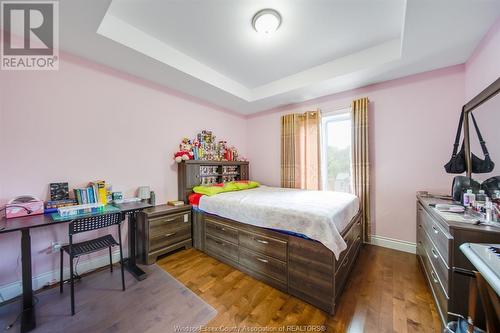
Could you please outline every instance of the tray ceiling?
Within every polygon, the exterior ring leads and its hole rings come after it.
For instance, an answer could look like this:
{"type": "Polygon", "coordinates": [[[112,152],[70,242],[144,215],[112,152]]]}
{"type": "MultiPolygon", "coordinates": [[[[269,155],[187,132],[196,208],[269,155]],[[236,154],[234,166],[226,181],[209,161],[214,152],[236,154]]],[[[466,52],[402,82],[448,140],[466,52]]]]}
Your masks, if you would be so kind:
{"type": "Polygon", "coordinates": [[[60,2],[60,32],[62,49],[95,61],[146,79],[242,114],[249,114],[276,107],[408,75],[465,62],[500,13],[500,0],[471,1],[467,0],[316,0],[237,1],[123,0],[104,1],[100,0],[66,0],[60,2]],[[255,32],[251,25],[252,16],[259,10],[268,7],[278,10],[284,19],[277,33],[270,36],[263,36],[255,32]]]}

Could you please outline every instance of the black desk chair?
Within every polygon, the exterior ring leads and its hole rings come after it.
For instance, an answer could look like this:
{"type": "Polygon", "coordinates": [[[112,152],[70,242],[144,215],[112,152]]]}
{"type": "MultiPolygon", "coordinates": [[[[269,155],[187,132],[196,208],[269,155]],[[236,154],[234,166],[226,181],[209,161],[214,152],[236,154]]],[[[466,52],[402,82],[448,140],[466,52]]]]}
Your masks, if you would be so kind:
{"type": "Polygon", "coordinates": [[[102,250],[108,248],[110,260],[110,269],[113,273],[112,254],[111,248],[118,245],[120,250],[121,277],[122,279],[122,290],[125,291],[124,270],[121,236],[121,222],[123,219],[122,212],[114,213],[75,219],[69,223],[69,244],[61,247],[60,254],[60,293],[63,293],[63,252],[69,253],[70,261],[70,274],[71,296],[71,314],[75,315],[74,288],[74,274],[73,259],[78,258],[79,256],[102,250]],[[118,225],[118,243],[110,234],[93,239],[77,243],[73,243],[73,235],[112,226],[113,225],[118,225]]]}

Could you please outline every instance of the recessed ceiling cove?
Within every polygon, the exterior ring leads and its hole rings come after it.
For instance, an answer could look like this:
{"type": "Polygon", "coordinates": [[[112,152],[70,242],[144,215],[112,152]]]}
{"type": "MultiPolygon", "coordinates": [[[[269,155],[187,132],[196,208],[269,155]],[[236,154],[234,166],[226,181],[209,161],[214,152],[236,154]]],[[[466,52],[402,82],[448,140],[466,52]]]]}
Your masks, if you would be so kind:
{"type": "Polygon", "coordinates": [[[160,0],[138,1],[120,1],[114,0],[108,10],[99,28],[98,33],[208,83],[250,102],[300,88],[304,85],[320,81],[398,59],[400,55],[405,7],[405,2],[400,0],[370,1],[293,1],[285,0],[272,2],[273,9],[280,13],[283,21],[278,31],[269,35],[257,34],[252,25],[252,17],[266,6],[267,1],[167,1],[160,0]]]}
{"type": "Polygon", "coordinates": [[[61,48],[68,51],[244,115],[405,76],[448,66],[464,63],[500,14],[500,0],[276,0],[272,1],[188,0],[90,0],[86,1],[69,0],[60,2],[61,48]],[[258,33],[252,25],[252,17],[266,7],[279,13],[281,21],[278,29],[270,34],[258,33]]]}

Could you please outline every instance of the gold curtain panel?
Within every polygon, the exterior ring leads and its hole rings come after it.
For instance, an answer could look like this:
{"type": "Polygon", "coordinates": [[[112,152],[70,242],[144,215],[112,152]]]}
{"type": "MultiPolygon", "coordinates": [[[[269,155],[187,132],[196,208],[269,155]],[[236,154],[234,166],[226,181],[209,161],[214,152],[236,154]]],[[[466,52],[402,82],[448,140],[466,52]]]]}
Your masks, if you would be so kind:
{"type": "Polygon", "coordinates": [[[354,192],[360,199],[360,204],[362,212],[362,219],[364,226],[364,241],[369,243],[371,232],[371,218],[370,195],[370,172],[369,149],[369,115],[368,111],[369,107],[369,101],[366,97],[352,101],[352,134],[353,138],[352,147],[352,156],[353,186],[354,192]]]}
{"type": "Polygon", "coordinates": [[[305,114],[290,114],[282,116],[281,159],[281,186],[288,188],[319,190],[321,182],[320,175],[320,131],[321,115],[319,110],[303,113],[305,114]]]}

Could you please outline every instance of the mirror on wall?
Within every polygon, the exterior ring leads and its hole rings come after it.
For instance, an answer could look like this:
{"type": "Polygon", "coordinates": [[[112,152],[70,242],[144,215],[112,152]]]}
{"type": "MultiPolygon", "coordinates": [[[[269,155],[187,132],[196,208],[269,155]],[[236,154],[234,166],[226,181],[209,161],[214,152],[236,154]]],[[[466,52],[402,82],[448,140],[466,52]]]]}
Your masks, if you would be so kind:
{"type": "MultiPolygon", "coordinates": [[[[483,174],[473,174],[472,177],[481,182],[491,177],[500,175],[500,95],[499,93],[472,111],[487,147],[490,154],[490,157],[495,164],[495,168],[492,172],[483,174]]],[[[481,159],[484,158],[476,131],[473,124],[472,119],[470,119],[469,127],[470,129],[470,142],[471,152],[481,159]]]]}

